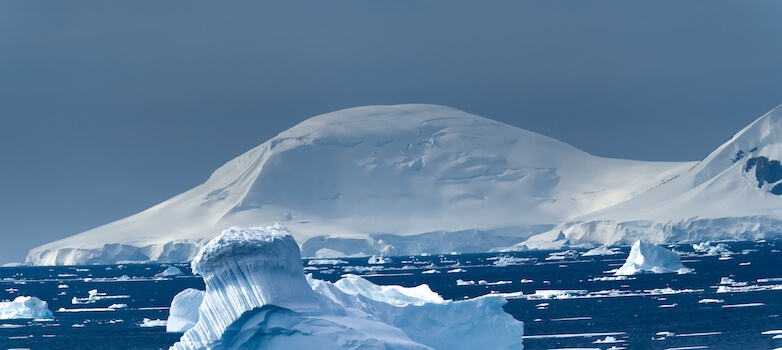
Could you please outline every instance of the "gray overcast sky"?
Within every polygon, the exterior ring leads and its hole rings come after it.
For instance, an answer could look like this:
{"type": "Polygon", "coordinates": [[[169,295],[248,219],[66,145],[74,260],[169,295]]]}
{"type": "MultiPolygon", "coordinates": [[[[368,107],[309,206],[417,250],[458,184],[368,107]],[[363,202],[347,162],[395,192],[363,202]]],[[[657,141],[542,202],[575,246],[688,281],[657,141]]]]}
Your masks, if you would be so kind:
{"type": "Polygon", "coordinates": [[[311,116],[348,107],[374,104],[429,103],[446,105],[553,137],[596,155],[646,160],[698,160],[782,100],[782,2],[764,1],[304,1],[205,2],[201,1],[0,1],[0,234],[5,243],[0,248],[0,263],[23,260],[27,249],[131,215],[204,182],[218,166],[311,116]]]}

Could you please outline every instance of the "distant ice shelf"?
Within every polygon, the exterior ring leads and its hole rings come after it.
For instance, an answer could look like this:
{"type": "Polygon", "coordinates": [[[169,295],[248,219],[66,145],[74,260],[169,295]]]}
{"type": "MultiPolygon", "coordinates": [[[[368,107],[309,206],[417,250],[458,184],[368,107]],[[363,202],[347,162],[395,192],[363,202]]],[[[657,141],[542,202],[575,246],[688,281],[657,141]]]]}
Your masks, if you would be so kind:
{"type": "Polygon", "coordinates": [[[312,279],[304,274],[298,245],[285,227],[277,225],[264,228],[230,228],[206,244],[192,263],[193,271],[202,275],[206,285],[205,293],[190,289],[177,295],[172,303],[168,326],[185,332],[172,349],[226,349],[241,348],[264,349],[383,349],[387,350],[446,349],[522,349],[523,323],[514,319],[501,308],[507,302],[501,297],[492,295],[461,301],[444,300],[425,285],[409,288],[397,286],[378,286],[358,276],[348,275],[334,283],[312,279]],[[189,312],[198,304],[198,315],[189,312]]]}

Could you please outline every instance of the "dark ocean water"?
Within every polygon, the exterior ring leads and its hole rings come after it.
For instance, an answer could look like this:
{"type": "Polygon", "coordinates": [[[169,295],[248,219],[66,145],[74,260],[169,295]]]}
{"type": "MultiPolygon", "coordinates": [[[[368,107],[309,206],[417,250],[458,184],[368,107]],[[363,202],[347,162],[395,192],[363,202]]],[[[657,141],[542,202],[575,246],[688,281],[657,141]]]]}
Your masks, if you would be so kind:
{"type": "MultiPolygon", "coordinates": [[[[492,293],[516,293],[505,307],[506,311],[525,323],[525,349],[608,349],[612,347],[632,349],[773,349],[782,346],[782,339],[774,339],[782,330],[782,255],[777,247],[780,242],[725,242],[734,255],[710,256],[693,253],[683,257],[684,265],[695,270],[693,274],[641,275],[615,281],[607,271],[618,268],[623,263],[629,248],[614,256],[581,257],[575,252],[551,256],[549,252],[462,254],[435,256],[393,257],[393,264],[369,265],[366,258],[350,258],[337,265],[318,265],[304,259],[304,268],[316,278],[334,281],[347,272],[361,275],[375,283],[414,286],[424,282],[447,299],[458,299],[492,293]]],[[[20,295],[31,295],[47,301],[55,317],[50,320],[0,320],[0,349],[165,349],[179,339],[179,334],[166,333],[164,326],[156,326],[154,320],[166,320],[173,295],[186,288],[205,288],[199,276],[191,276],[188,264],[177,264],[186,275],[169,278],[154,277],[170,265],[147,264],[64,267],[0,267],[0,299],[11,300],[20,295]],[[86,298],[93,289],[106,296],[91,303],[74,303],[73,298],[86,298]]],[[[672,247],[681,252],[694,252],[690,245],[672,247]]]]}

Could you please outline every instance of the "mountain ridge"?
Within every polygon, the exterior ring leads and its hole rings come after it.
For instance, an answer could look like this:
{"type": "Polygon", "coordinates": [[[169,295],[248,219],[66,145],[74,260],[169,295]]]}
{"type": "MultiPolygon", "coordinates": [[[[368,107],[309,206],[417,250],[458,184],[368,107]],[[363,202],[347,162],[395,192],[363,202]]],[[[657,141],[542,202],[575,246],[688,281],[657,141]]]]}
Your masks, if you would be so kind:
{"type": "Polygon", "coordinates": [[[105,263],[121,261],[189,261],[212,233],[231,226],[263,226],[279,222],[290,227],[305,256],[331,256],[365,254],[408,254],[483,251],[516,245],[563,222],[616,205],[667,183],[694,167],[695,162],[647,162],[596,157],[552,138],[447,107],[421,104],[358,107],[315,116],[285,131],[217,168],[203,184],[132,216],[35,248],[28,253],[27,263],[38,265],[105,263]]]}

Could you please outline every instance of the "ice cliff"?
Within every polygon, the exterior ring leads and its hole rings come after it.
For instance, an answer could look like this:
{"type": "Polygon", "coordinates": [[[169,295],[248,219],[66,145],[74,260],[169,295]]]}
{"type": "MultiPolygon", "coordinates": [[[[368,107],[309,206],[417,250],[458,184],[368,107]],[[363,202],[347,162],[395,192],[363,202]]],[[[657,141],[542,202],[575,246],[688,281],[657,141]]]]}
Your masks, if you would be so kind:
{"type": "MultiPolygon", "coordinates": [[[[412,288],[393,286],[377,286],[357,276],[347,276],[334,284],[305,277],[300,258],[299,247],[284,226],[277,225],[264,228],[231,228],[206,244],[192,263],[193,271],[203,276],[207,287],[197,316],[180,314],[179,324],[195,323],[172,349],[402,349],[522,349],[523,324],[503,311],[504,299],[498,296],[488,296],[462,301],[445,301],[425,285],[412,288]]],[[[186,292],[187,296],[180,293],[172,304],[171,315],[197,303],[198,292],[186,292]]]]}
{"type": "Polygon", "coordinates": [[[625,262],[615,273],[615,275],[631,275],[649,273],[677,273],[681,274],[693,272],[692,270],[683,266],[680,256],[672,251],[653,244],[641,241],[637,241],[632,245],[630,253],[625,262]]]}

